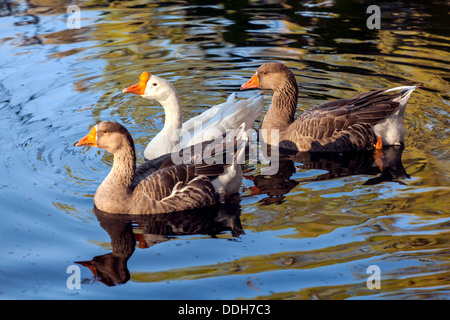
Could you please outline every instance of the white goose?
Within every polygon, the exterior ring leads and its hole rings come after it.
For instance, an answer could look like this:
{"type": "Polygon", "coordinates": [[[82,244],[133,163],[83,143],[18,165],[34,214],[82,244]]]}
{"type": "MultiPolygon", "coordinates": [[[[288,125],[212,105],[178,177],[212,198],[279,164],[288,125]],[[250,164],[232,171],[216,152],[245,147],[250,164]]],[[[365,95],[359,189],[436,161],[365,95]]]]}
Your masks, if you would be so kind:
{"type": "Polygon", "coordinates": [[[180,100],[175,88],[171,83],[164,79],[144,71],[140,77],[140,81],[136,84],[123,89],[122,92],[138,94],[147,99],[156,100],[161,104],[165,112],[165,120],[163,129],[153,138],[147,146],[144,152],[144,157],[149,160],[155,159],[162,155],[173,152],[177,152],[183,148],[205,141],[213,139],[223,134],[228,130],[235,130],[244,122],[246,130],[252,128],[254,122],[263,109],[263,96],[248,98],[250,99],[236,101],[234,93],[229,96],[226,102],[212,107],[199,115],[190,119],[182,124],[182,109],[180,100]]]}

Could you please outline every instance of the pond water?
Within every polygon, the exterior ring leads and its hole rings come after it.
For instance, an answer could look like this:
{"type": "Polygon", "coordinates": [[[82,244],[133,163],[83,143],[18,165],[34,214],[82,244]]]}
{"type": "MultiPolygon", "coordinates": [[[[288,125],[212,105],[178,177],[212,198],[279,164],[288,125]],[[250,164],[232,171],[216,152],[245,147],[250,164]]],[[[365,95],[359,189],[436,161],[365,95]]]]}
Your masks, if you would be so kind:
{"type": "MultiPolygon", "coordinates": [[[[1,1],[0,6],[0,125],[1,131],[0,164],[0,299],[448,299],[450,291],[450,193],[449,184],[450,32],[447,1],[380,1],[380,29],[367,29],[367,5],[359,1],[218,1],[212,6],[209,1],[75,1],[81,10],[80,29],[68,29],[66,11],[71,1],[1,1]],[[255,91],[239,91],[240,85],[253,75],[258,66],[269,61],[283,62],[294,71],[300,87],[299,112],[326,101],[353,96],[360,92],[405,85],[417,85],[405,113],[406,134],[405,149],[384,149],[384,169],[381,173],[370,154],[301,157],[281,163],[278,175],[267,177],[259,173],[265,164],[248,164],[240,195],[225,205],[193,213],[138,218],[116,217],[94,210],[93,195],[112,165],[112,156],[94,148],[73,148],[73,144],[88,132],[89,128],[102,120],[114,120],[124,124],[134,137],[140,163],[147,143],[163,127],[164,113],[159,104],[134,95],[120,93],[123,88],[136,82],[144,70],[172,81],[180,95],[186,119],[222,102],[234,91],[240,99],[256,95],[255,91]],[[80,289],[68,287],[68,270],[74,264],[81,272],[80,289]],[[372,264],[379,268],[380,286],[371,289],[367,284],[372,264]]],[[[265,112],[271,103],[270,92],[265,92],[265,112]]]]}

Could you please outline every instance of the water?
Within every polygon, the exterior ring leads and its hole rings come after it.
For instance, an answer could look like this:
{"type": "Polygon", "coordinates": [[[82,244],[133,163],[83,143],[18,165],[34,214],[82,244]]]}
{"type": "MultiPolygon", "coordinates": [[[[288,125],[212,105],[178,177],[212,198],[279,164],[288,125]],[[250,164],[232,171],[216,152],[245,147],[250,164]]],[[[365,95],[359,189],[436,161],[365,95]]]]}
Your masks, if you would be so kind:
{"type": "MultiPolygon", "coordinates": [[[[282,5],[264,1],[253,2],[227,1],[212,5],[204,1],[127,1],[119,2],[81,1],[81,29],[68,29],[66,9],[70,1],[4,2],[0,3],[0,125],[2,129],[0,149],[1,256],[0,269],[0,299],[326,299],[449,299],[449,176],[450,35],[446,2],[397,1],[381,3],[381,30],[369,30],[366,26],[366,5],[356,1],[284,1],[282,5]],[[126,125],[135,139],[140,161],[147,142],[162,128],[164,115],[158,103],[121,93],[121,89],[136,82],[141,71],[148,71],[172,81],[181,96],[186,119],[224,100],[234,91],[243,99],[256,93],[238,90],[262,62],[281,61],[293,69],[300,86],[299,111],[329,100],[352,96],[359,92],[404,85],[417,85],[406,110],[406,148],[385,150],[385,172],[380,173],[369,154],[316,159],[300,158],[283,163],[278,174],[268,179],[259,174],[264,164],[248,166],[240,198],[224,207],[199,213],[135,219],[108,216],[93,209],[93,193],[112,165],[112,157],[94,148],[73,148],[73,143],[86,134],[91,126],[103,120],[116,120],[126,125]],[[77,264],[81,270],[81,289],[68,289],[66,268],[77,264]],[[370,290],[366,283],[370,265],[378,265],[381,273],[380,289],[370,290]],[[91,272],[92,264],[96,266],[97,278],[91,272]],[[261,194],[252,195],[255,185],[261,194]]],[[[270,105],[270,92],[266,92],[265,109],[270,105]]]]}

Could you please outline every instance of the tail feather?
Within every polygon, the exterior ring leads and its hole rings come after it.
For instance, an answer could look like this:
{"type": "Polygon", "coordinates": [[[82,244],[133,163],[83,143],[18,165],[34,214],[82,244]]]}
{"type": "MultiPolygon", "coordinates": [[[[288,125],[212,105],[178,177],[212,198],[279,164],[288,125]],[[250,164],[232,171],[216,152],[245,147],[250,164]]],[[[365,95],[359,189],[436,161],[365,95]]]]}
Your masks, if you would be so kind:
{"type": "Polygon", "coordinates": [[[242,168],[241,164],[243,164],[245,160],[245,148],[247,144],[248,140],[248,136],[245,127],[245,123],[242,123],[239,127],[236,132],[231,132],[231,134],[226,137],[226,141],[229,141],[229,139],[236,139],[236,144],[234,150],[227,150],[227,152],[233,152],[233,163],[225,168],[224,173],[222,174],[212,181],[212,183],[215,189],[219,194],[221,202],[223,201],[226,195],[230,195],[238,192],[242,181],[243,176],[242,172],[242,168]]]}
{"type": "Polygon", "coordinates": [[[400,104],[400,105],[399,109],[405,110],[407,103],[412,93],[416,88],[416,86],[407,86],[403,87],[399,87],[395,88],[392,89],[402,90],[400,95],[399,97],[394,99],[394,101],[398,101],[400,104]]]}
{"type": "Polygon", "coordinates": [[[403,122],[404,112],[408,101],[411,94],[417,86],[402,86],[385,90],[384,93],[390,93],[396,91],[400,91],[399,95],[392,100],[399,103],[399,106],[387,117],[382,121],[374,126],[374,131],[376,135],[381,137],[384,145],[401,145],[404,141],[405,130],[403,122]]]}

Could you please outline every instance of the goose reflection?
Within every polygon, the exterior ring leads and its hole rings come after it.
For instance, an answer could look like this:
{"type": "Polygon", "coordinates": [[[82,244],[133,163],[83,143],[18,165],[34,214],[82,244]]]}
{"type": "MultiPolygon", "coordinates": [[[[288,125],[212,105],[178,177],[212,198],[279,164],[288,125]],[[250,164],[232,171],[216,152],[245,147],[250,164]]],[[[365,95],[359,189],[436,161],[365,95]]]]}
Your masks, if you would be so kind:
{"type": "Polygon", "coordinates": [[[290,153],[285,150],[281,151],[280,156],[279,171],[273,175],[260,175],[249,178],[254,182],[254,187],[249,187],[253,195],[258,194],[265,194],[268,196],[260,200],[263,205],[267,205],[277,203],[281,203],[287,193],[300,183],[328,180],[354,175],[377,175],[367,180],[363,185],[373,185],[389,181],[394,181],[403,184],[402,180],[409,178],[403,165],[402,160],[402,154],[405,146],[389,146],[383,148],[375,158],[373,151],[367,151],[336,153],[314,153],[304,152],[290,153]],[[292,179],[293,174],[299,169],[304,172],[315,169],[324,170],[324,173],[310,177],[298,178],[292,179]]]}
{"type": "Polygon", "coordinates": [[[134,251],[137,243],[139,248],[148,248],[171,239],[176,236],[201,234],[213,237],[223,232],[230,231],[233,237],[238,237],[244,234],[240,218],[240,199],[239,195],[234,195],[225,202],[212,206],[194,210],[161,214],[136,216],[113,214],[101,211],[94,206],[94,211],[101,226],[109,235],[111,239],[112,252],[95,257],[91,260],[74,262],[90,269],[96,279],[108,286],[112,286],[125,283],[130,279],[130,275],[127,264],[134,251]]]}

